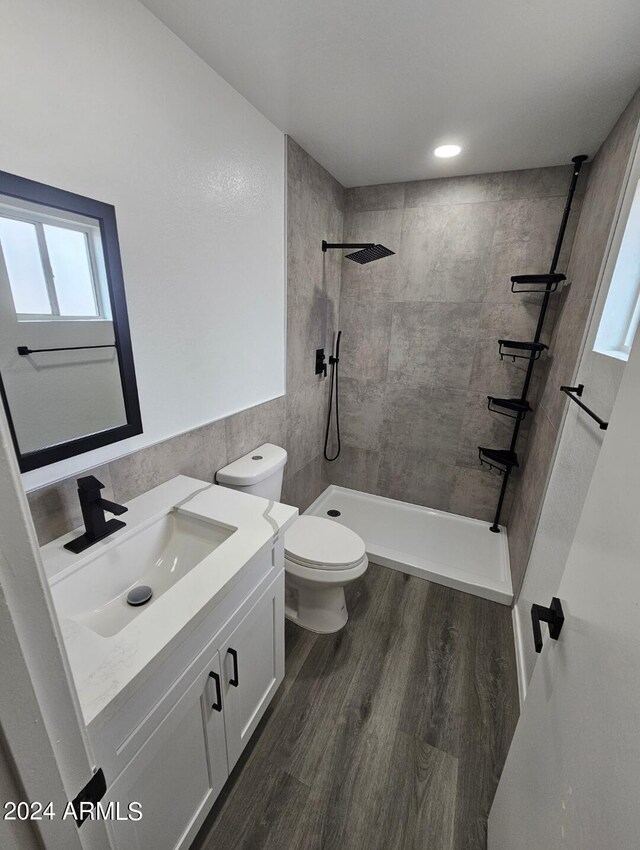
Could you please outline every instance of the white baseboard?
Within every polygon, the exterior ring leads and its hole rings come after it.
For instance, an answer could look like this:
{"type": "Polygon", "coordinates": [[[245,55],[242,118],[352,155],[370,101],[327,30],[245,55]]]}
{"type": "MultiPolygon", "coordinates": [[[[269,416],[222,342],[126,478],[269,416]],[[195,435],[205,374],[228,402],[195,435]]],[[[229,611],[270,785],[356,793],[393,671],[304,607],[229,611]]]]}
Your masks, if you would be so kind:
{"type": "Polygon", "coordinates": [[[518,607],[514,606],[512,610],[512,616],[514,640],[518,687],[519,695],[520,710],[522,710],[526,696],[528,683],[525,673],[526,668],[524,658],[523,637],[521,625],[520,614],[518,607]]]}

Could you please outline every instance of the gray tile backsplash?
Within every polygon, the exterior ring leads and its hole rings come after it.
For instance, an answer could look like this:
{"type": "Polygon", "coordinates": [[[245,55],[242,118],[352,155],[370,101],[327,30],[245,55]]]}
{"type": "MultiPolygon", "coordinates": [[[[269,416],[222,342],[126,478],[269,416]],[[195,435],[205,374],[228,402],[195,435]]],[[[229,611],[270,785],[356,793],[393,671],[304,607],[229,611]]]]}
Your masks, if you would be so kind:
{"type": "MultiPolygon", "coordinates": [[[[77,493],[76,476],[27,493],[27,497],[38,539],[41,545],[66,533],[83,522],[77,493]]],[[[112,485],[109,464],[86,470],[85,475],[93,474],[105,487],[104,497],[108,499],[116,499],[112,485]]]]}
{"type": "Polygon", "coordinates": [[[180,474],[212,482],[216,471],[227,464],[228,458],[225,431],[225,421],[221,420],[174,437],[110,462],[109,466],[116,500],[127,501],[180,474]]]}
{"type": "MultiPolygon", "coordinates": [[[[237,423],[236,417],[245,417],[253,423],[251,436],[256,438],[255,446],[273,438],[284,439],[284,428],[279,431],[274,427],[275,408],[284,409],[284,397],[258,406],[226,419],[214,422],[124,456],[83,474],[94,474],[105,486],[105,497],[123,503],[180,474],[213,482],[216,471],[233,459],[254,446],[238,451],[237,423]],[[236,420],[231,426],[232,436],[228,439],[226,430],[231,420],[236,420]]],[[[81,522],[75,476],[31,492],[27,494],[36,531],[41,545],[79,526],[81,522]]]]}
{"type": "Polygon", "coordinates": [[[227,456],[230,462],[247,453],[257,446],[267,442],[277,445],[286,446],[286,409],[285,396],[265,403],[240,412],[225,419],[227,456]]]}

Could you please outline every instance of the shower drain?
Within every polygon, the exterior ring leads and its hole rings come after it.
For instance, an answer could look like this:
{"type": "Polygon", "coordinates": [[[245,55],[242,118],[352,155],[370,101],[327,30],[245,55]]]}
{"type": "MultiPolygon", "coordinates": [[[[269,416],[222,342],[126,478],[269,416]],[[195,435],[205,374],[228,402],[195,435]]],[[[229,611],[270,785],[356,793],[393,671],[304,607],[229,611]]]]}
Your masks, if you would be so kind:
{"type": "Polygon", "coordinates": [[[135,607],[143,605],[151,599],[153,594],[151,587],[144,585],[133,588],[127,595],[127,603],[130,605],[135,607]]]}
{"type": "Polygon", "coordinates": [[[341,515],[341,511],[334,509],[332,509],[327,511],[327,515],[333,517],[337,517],[341,515]]]}

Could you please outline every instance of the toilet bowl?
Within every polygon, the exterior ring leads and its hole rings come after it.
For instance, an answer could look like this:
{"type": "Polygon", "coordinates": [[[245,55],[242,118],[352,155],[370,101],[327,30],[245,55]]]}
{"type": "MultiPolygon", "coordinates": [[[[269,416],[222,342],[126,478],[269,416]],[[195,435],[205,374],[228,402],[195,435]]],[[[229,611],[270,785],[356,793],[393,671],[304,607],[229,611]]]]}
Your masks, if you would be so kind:
{"type": "MultiPolygon", "coordinates": [[[[348,614],[344,590],[345,586],[363,575],[366,571],[368,564],[364,541],[353,531],[331,520],[309,516],[300,516],[285,534],[285,616],[302,627],[321,634],[333,633],[344,627],[348,620],[348,614]]],[[[218,484],[273,500],[280,500],[283,475],[288,453],[282,448],[267,442],[217,472],[216,479],[218,484]]]]}
{"type": "Polygon", "coordinates": [[[286,581],[285,612],[287,618],[312,631],[323,634],[335,632],[343,628],[348,619],[344,587],[364,574],[368,565],[364,542],[356,533],[330,520],[317,517],[301,516],[285,534],[285,559],[286,581]]]}

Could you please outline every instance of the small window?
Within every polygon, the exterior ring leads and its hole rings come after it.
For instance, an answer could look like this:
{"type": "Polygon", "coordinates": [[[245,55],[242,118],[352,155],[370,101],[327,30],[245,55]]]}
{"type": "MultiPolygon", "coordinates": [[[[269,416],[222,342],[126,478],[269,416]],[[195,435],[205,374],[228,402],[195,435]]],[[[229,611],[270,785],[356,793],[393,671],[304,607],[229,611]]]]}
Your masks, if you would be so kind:
{"type": "Polygon", "coordinates": [[[614,267],[609,288],[593,351],[627,361],[640,320],[640,181],[636,186],[614,267]]]}
{"type": "Polygon", "coordinates": [[[44,214],[28,205],[21,207],[0,200],[0,271],[3,263],[18,320],[25,321],[87,320],[108,318],[101,280],[104,261],[102,256],[99,224],[79,216],[71,218],[68,214],[44,214]]]}

